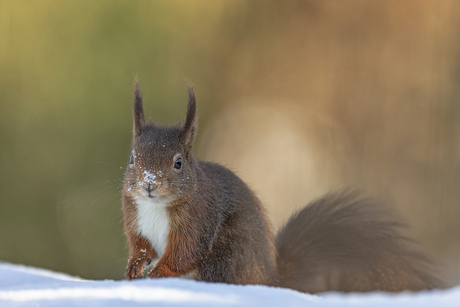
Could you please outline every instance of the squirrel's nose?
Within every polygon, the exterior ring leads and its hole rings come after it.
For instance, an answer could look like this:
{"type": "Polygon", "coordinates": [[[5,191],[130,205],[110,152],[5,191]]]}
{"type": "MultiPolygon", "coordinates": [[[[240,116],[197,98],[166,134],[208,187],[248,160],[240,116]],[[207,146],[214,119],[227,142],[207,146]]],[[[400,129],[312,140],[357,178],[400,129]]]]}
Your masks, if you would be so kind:
{"type": "Polygon", "coordinates": [[[152,183],[148,183],[146,187],[145,185],[144,187],[147,192],[151,192],[155,190],[158,186],[157,184],[152,183]]]}

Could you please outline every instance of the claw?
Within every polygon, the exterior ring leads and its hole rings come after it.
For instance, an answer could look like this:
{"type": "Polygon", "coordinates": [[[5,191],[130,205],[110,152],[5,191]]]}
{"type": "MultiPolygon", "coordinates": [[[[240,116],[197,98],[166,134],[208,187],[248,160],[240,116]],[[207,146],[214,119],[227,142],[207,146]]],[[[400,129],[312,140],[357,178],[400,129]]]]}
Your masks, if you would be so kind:
{"type": "Polygon", "coordinates": [[[145,260],[143,261],[138,261],[129,263],[125,273],[125,277],[127,280],[131,280],[141,278],[142,273],[144,265],[145,260]]]}

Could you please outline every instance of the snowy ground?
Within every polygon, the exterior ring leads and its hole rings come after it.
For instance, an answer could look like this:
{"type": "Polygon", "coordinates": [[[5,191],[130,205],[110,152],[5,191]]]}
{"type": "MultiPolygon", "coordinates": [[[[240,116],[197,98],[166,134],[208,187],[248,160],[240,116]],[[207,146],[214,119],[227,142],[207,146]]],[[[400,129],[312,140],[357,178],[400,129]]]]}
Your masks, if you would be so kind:
{"type": "Polygon", "coordinates": [[[373,293],[369,294],[345,294],[329,293],[321,295],[313,295],[303,294],[293,290],[260,286],[242,286],[222,284],[213,284],[172,278],[162,279],[148,279],[132,281],[118,281],[108,280],[98,281],[78,279],[61,273],[56,273],[41,269],[5,263],[0,263],[0,306],[144,306],[148,305],[161,306],[312,306],[454,306],[460,306],[460,287],[443,291],[433,291],[414,294],[410,293],[394,294],[373,293]]]}

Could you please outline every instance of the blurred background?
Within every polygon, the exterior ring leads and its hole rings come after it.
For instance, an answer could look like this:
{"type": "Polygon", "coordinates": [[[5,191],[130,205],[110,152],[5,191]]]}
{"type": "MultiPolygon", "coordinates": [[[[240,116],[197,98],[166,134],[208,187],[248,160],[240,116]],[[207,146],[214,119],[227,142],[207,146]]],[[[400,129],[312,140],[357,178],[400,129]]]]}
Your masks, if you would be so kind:
{"type": "Polygon", "coordinates": [[[232,169],[252,187],[267,206],[276,228],[295,210],[330,190],[354,188],[389,202],[410,224],[409,232],[438,264],[442,275],[451,286],[460,283],[460,2],[455,0],[399,1],[311,1],[307,0],[277,1],[85,1],[0,1],[0,260],[37,266],[94,279],[123,278],[128,252],[123,230],[120,187],[129,156],[132,126],[131,102],[133,78],[139,75],[146,111],[157,123],[173,123],[184,118],[187,100],[185,78],[194,83],[199,105],[199,130],[194,152],[196,157],[221,163],[232,169]]]}

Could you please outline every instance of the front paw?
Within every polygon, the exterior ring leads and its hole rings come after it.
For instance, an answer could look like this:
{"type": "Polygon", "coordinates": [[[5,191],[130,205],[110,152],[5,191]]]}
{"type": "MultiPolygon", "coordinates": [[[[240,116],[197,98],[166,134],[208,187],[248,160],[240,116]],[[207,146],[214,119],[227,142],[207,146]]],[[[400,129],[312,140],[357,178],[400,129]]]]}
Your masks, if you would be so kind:
{"type": "Polygon", "coordinates": [[[148,275],[148,277],[152,278],[171,277],[179,277],[179,274],[175,272],[164,266],[160,267],[156,266],[148,275]]]}
{"type": "Polygon", "coordinates": [[[147,259],[143,259],[139,258],[138,259],[130,260],[128,264],[128,266],[125,272],[125,279],[130,280],[142,277],[144,265],[147,259]]]}

